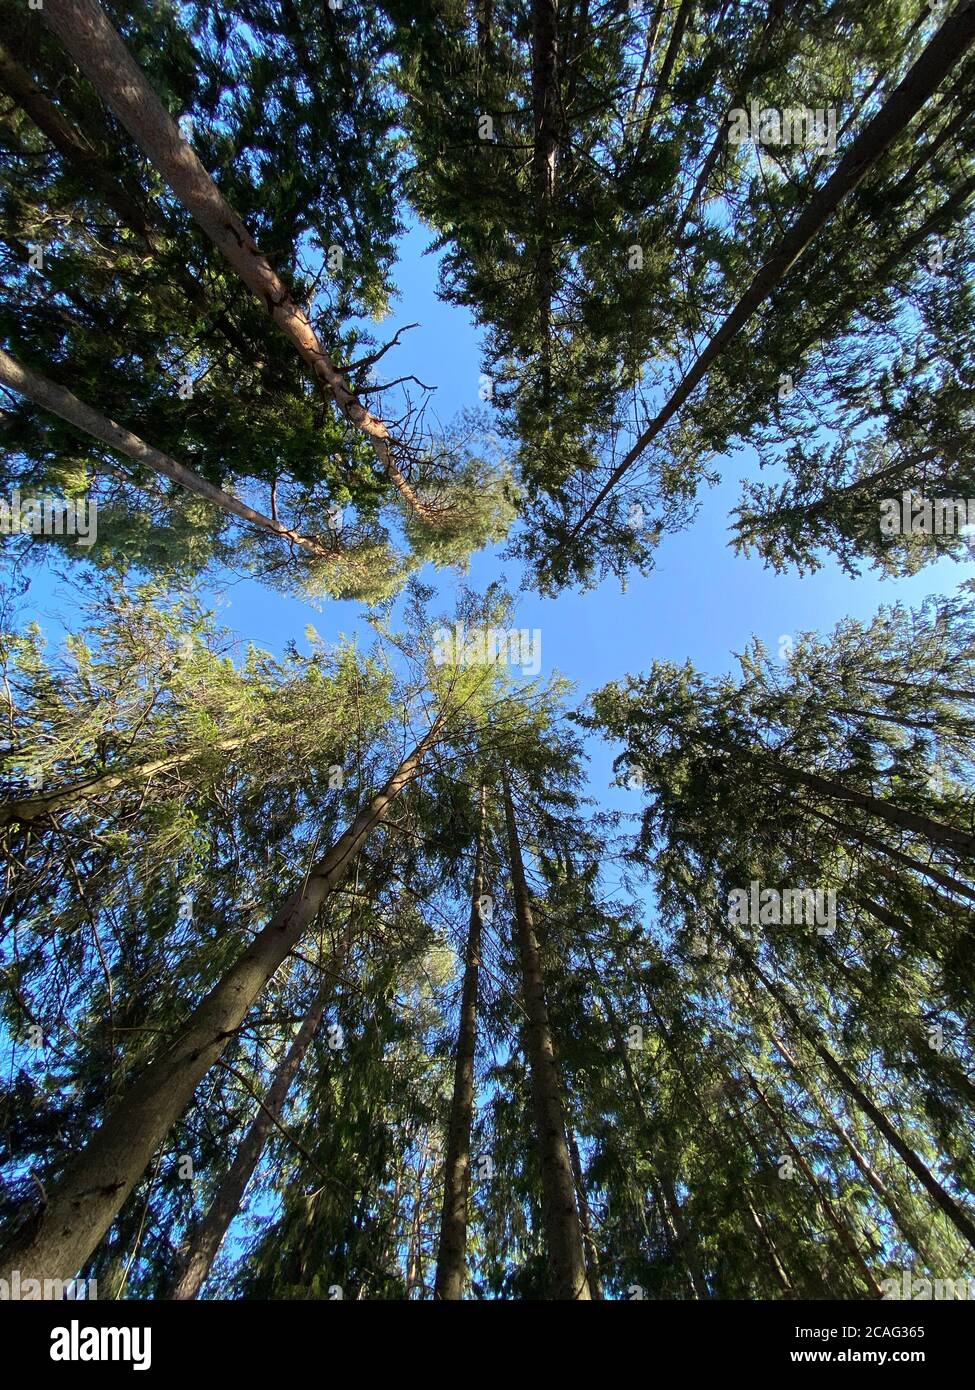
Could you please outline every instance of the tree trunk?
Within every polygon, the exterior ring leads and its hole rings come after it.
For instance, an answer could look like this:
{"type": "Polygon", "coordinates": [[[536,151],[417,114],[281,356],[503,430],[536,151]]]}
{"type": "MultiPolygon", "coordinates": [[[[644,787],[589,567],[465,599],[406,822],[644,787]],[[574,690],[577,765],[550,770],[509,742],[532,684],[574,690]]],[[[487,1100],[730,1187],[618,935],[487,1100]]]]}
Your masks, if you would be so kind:
{"type": "Polygon", "coordinates": [[[267,312],[334,400],[342,416],[368,438],[388,478],[409,506],[427,521],[436,522],[439,510],[425,505],[410,486],[396,462],[389,428],[360,403],[318,338],[306,313],[295,301],[177,127],[97,0],[45,0],[42,16],[109,107],[159,171],[160,175],[267,312]]]}
{"type": "Polygon", "coordinates": [[[100,795],[132,782],[145,782],[158,773],[181,767],[212,751],[233,752],[263,736],[256,734],[221,740],[208,744],[205,750],[198,749],[132,766],[121,771],[95,776],[86,782],[76,783],[56,791],[0,804],[0,828],[13,823],[30,824],[57,811],[72,807],[91,797],[100,795]]]}
{"type": "MultiPolygon", "coordinates": [[[[116,177],[103,152],[80,122],[76,110],[73,124],[58,110],[11,53],[0,45],[0,88],[9,94],[83,180],[87,181],[124,224],[154,253],[161,251],[165,232],[152,206],[144,206],[116,177]]],[[[194,314],[202,318],[207,315],[237,358],[244,358],[239,336],[220,308],[210,303],[206,292],[186,268],[173,268],[172,273],[194,314]]],[[[98,307],[80,300],[69,288],[62,291],[79,307],[97,318],[98,307]]]]}
{"type": "MultiPolygon", "coordinates": [[[[664,1189],[672,1213],[672,1217],[679,1240],[679,1247],[690,1276],[693,1291],[695,1296],[701,1299],[709,1299],[710,1292],[699,1263],[672,1183],[667,1179],[664,1189]]],[[[644,986],[644,997],[667,1047],[676,1063],[686,1090],[697,1101],[697,1096],[687,1076],[675,1044],[656,1006],[649,988],[644,986]]],[[[631,1087],[636,1086],[628,1056],[624,1050],[627,1073],[631,1081],[631,1087]]],[[[618,1023],[614,1023],[614,1030],[618,1036],[617,1046],[623,1048],[623,1043],[618,1023]]],[[[608,1000],[604,998],[604,1007],[608,1005],[608,1000]]]]}
{"type": "Polygon", "coordinates": [[[115,451],[140,462],[222,509],[264,530],[289,540],[320,557],[333,558],[336,551],[290,529],[241,502],[84,403],[65,388],[27,368],[0,348],[0,382],[63,419],[76,428],[90,435],[115,451]]]}
{"type": "Polygon", "coordinates": [[[573,1131],[570,1127],[567,1132],[567,1139],[572,1169],[584,1246],[587,1256],[588,1280],[591,1298],[595,1300],[601,1300],[603,1296],[600,1277],[598,1252],[593,1233],[591,1214],[584,1184],[584,1176],[577,1141],[573,1131]]]}
{"type": "Polygon", "coordinates": [[[800,1034],[808,1040],[818,1056],[846,1093],[867,1116],[930,1195],[938,1207],[975,1250],[975,1219],[941,1184],[918,1155],[894,1128],[880,1109],[860,1087],[852,1076],[806,1024],[775,982],[767,977],[750,952],[725,934],[727,938],[792,1022],[800,1034]]]}
{"type": "Polygon", "coordinates": [[[520,951],[525,1009],[527,1014],[526,1047],[530,1068],[534,1118],[540,1159],[544,1217],[552,1282],[552,1296],[558,1300],[590,1300],[582,1237],[566,1136],[566,1127],[538,947],[507,772],[502,772],[517,934],[520,951]]]}
{"type": "Polygon", "coordinates": [[[768,1254],[774,1277],[787,1300],[795,1299],[795,1292],[773,1242],[751,1200],[746,1195],[745,1204],[750,1219],[765,1247],[768,1254]]]}
{"type": "Polygon", "coordinates": [[[744,104],[742,93],[747,87],[750,75],[763,57],[776,27],[785,17],[782,9],[776,0],[770,0],[768,11],[754,52],[738,74],[733,94],[726,104],[724,115],[719,123],[717,133],[700,170],[691,193],[684,207],[674,238],[674,244],[679,243],[694,207],[703,193],[723,149],[728,149],[728,137],[727,122],[731,111],[744,104]]]}
{"type": "Polygon", "coordinates": [[[884,855],[914,872],[928,877],[951,893],[975,901],[975,888],[934,866],[916,859],[889,845],[858,827],[853,827],[811,807],[806,807],[812,814],[840,831],[847,845],[862,845],[884,855]]]}
{"type": "Polygon", "coordinates": [[[394,800],[414,776],[427,749],[440,738],[442,715],[382,788],[357,815],[352,824],[308,873],[302,886],[293,893],[218,984],[189,1016],[178,1039],[141,1074],[72,1163],[33,1220],[0,1253],[0,1273],[19,1267],[25,1277],[73,1279],[102,1238],[158,1148],[189,1103],[197,1087],[237,1031],[260,992],[314,920],[329,895],[339,886],[372,830],[383,821],[394,800]]]}
{"type": "Polygon", "coordinates": [[[975,857],[975,834],[900,808],[888,801],[829,778],[780,762],[773,757],[767,761],[771,769],[785,780],[809,788],[830,800],[852,804],[894,827],[921,835],[931,843],[948,847],[968,857],[975,857]]]}
{"type": "Polygon", "coordinates": [[[532,99],[534,128],[533,173],[535,213],[539,242],[536,263],[538,320],[540,348],[539,357],[545,406],[550,404],[552,338],[551,327],[554,270],[552,213],[558,154],[557,140],[559,105],[558,72],[558,0],[532,0],[532,99]]]}
{"type": "Polygon", "coordinates": [[[965,688],[949,687],[938,684],[921,684],[917,682],[884,677],[863,676],[864,680],[871,684],[878,684],[915,691],[929,697],[937,697],[965,702],[975,701],[975,690],[965,688]]]}
{"type": "Polygon", "coordinates": [[[246,1190],[264,1150],[269,1134],[281,1115],[292,1083],[334,990],[333,982],[329,981],[319,992],[275,1075],[266,1097],[240,1145],[199,1229],[194,1233],[189,1250],[180,1263],[169,1297],[173,1300],[194,1300],[208,1275],[229,1226],[239,1210],[246,1190]]]}
{"type": "Polygon", "coordinates": [[[493,0],[478,0],[476,8],[477,43],[478,52],[482,62],[486,61],[491,51],[493,30],[493,0]]]}
{"type": "Polygon", "coordinates": [[[104,200],[124,224],[152,249],[157,241],[147,213],[119,184],[84,138],[60,113],[4,44],[0,41],[0,86],[28,116],[61,155],[104,200]]]}
{"type": "Polygon", "coordinates": [[[820,1207],[856,1266],[872,1298],[881,1300],[884,1296],[883,1291],[866,1262],[853,1234],[828,1195],[757,1081],[748,1069],[743,1067],[743,1071],[760,1103],[789,1150],[810,1186],[820,1207]]]}
{"type": "Polygon", "coordinates": [[[654,90],[650,105],[642,124],[642,130],[637,142],[638,148],[648,134],[672,75],[693,5],[693,0],[681,0],[661,67],[654,84],[654,90]]]}
{"type": "Polygon", "coordinates": [[[534,130],[533,171],[537,212],[545,218],[554,193],[558,152],[557,145],[559,105],[558,78],[558,0],[532,0],[532,70],[531,75],[534,130]]]}
{"type": "MultiPolygon", "coordinates": [[[[655,1172],[661,1165],[659,1159],[655,1156],[649,1159],[654,1170],[653,1192],[675,1250],[683,1263],[693,1298],[707,1299],[710,1295],[707,1284],[702,1272],[669,1174],[665,1171],[659,1181],[655,1172]]],[[[625,1039],[615,1009],[601,985],[589,945],[585,943],[584,950],[592,974],[594,987],[605,1011],[637,1111],[647,1133],[650,1127],[639,1084],[634,1073],[625,1039]]],[[[662,1032],[662,1021],[648,998],[662,1032]]]]}
{"type": "Polygon", "coordinates": [[[775,1046],[787,1064],[793,1071],[819,1111],[827,1127],[847,1148],[856,1167],[888,1211],[894,1223],[908,1243],[930,1268],[934,1268],[926,1243],[914,1224],[901,1209],[898,1201],[861,1151],[853,1138],[835,1118],[825,1100],[806,1078],[799,1065],[782,1040],[773,1033],[771,1037],[775,1046]]]}
{"type": "Polygon", "coordinates": [[[657,0],[655,11],[648,24],[640,73],[632,93],[627,120],[627,125],[632,125],[645,87],[663,15],[664,0],[657,0]]]}
{"type": "Polygon", "coordinates": [[[466,1279],[467,1215],[471,1162],[470,1147],[474,1100],[475,1060],[477,1029],[477,1004],[481,927],[481,898],[484,892],[484,869],[486,826],[486,789],[482,786],[479,830],[475,858],[470,919],[466,946],[455,1071],[444,1172],[444,1188],[435,1287],[435,1297],[442,1300],[459,1300],[463,1298],[466,1279]]]}
{"type": "MultiPolygon", "coordinates": [[[[823,708],[824,712],[865,722],[872,720],[894,724],[898,727],[915,731],[929,732],[938,735],[942,734],[944,726],[929,720],[911,719],[884,711],[865,709],[859,707],[834,704],[825,704],[823,708]]],[[[965,732],[970,734],[970,730],[965,732]]]]}
{"type": "Polygon", "coordinates": [[[409,1302],[413,1289],[418,1288],[424,1293],[422,1236],[424,1192],[423,1181],[428,1160],[428,1151],[425,1134],[419,1147],[416,1172],[416,1186],[411,1216],[410,1235],[406,1258],[405,1277],[406,1292],[405,1297],[409,1302]]]}
{"type": "Polygon", "coordinates": [[[920,56],[878,112],[860,132],[831,175],[779,243],[774,255],[762,265],[744,294],[689,369],[678,386],[608,478],[569,535],[569,539],[578,534],[593,516],[604,499],[666,426],[705,377],[716,360],[778,286],[842,202],[856,188],[926,102],[938,90],[945,76],[959,63],[975,39],[975,0],[963,0],[928,43],[920,56]]]}
{"type": "MultiPolygon", "coordinates": [[[[898,941],[911,941],[910,927],[902,914],[892,911],[867,894],[855,893],[852,900],[877,921],[891,931],[898,941]]],[[[938,952],[932,939],[933,934],[929,931],[922,947],[931,958],[944,968],[945,951],[938,952]]],[[[960,1071],[954,1081],[970,1092],[969,1101],[975,1100],[975,1083],[971,1082],[963,1071],[960,1071]]],[[[862,996],[867,996],[867,989],[862,985],[857,985],[862,996]]],[[[970,937],[973,931],[969,924],[962,930],[970,937]]],[[[834,962],[838,964],[839,958],[834,956],[834,962]]],[[[933,898],[938,901],[937,894],[932,894],[933,898]]],[[[959,909],[969,916],[965,909],[959,909]]]]}
{"type": "MultiPolygon", "coordinates": [[[[956,214],[960,215],[975,189],[975,176],[970,176],[959,182],[941,204],[917,227],[896,246],[876,267],[864,268],[871,284],[885,287],[890,284],[893,273],[910,255],[944,227],[956,214]]],[[[862,288],[856,287],[840,298],[820,322],[815,331],[816,339],[826,337],[847,321],[849,317],[863,301],[862,288]]],[[[852,489],[840,488],[840,494],[852,489]]],[[[912,184],[908,194],[914,193],[912,184]]],[[[889,200],[885,200],[889,209],[889,200]]]]}

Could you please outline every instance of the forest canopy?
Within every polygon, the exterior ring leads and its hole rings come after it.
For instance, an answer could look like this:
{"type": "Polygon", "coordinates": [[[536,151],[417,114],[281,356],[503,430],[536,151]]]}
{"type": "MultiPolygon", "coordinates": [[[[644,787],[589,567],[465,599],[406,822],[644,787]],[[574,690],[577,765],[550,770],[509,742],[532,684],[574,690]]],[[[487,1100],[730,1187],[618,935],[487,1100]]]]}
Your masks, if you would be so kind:
{"type": "Polygon", "coordinates": [[[78,1279],[102,1298],[144,1300],[789,1300],[975,1297],[975,584],[961,568],[975,556],[975,0],[529,0],[236,0],[0,0],[0,658],[2,705],[0,1024],[0,1290],[33,1299],[78,1279]],[[643,619],[627,585],[675,601],[661,557],[732,479],[746,469],[725,521],[730,555],[772,585],[805,576],[885,586],[875,610],[769,643],[744,629],[723,671],[652,650],[605,681],[580,660],[573,680],[542,658],[544,632],[519,617],[526,594],[555,608],[617,588],[621,652],[643,619]],[[404,249],[416,231],[437,268],[437,307],[477,332],[479,376],[467,399],[437,393],[400,306],[418,269],[404,249]],[[253,641],[237,593],[262,595],[281,640],[253,641]],[[345,603],[356,619],[332,641],[331,612],[345,603]],[[600,758],[612,762],[612,796],[592,774],[600,758]]]}

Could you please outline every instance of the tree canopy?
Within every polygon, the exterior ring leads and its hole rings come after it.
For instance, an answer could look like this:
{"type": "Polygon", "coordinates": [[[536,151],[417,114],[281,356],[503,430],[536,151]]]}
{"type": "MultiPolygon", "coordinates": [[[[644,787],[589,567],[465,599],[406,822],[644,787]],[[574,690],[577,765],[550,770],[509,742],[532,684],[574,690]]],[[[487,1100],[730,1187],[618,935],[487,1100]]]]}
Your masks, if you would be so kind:
{"type": "Polygon", "coordinates": [[[924,6],[909,0],[605,0],[236,1],[8,1],[0,41],[0,658],[2,726],[0,961],[0,1281],[94,1281],[103,1298],[145,1300],[878,1300],[901,1297],[904,1277],[975,1298],[975,605],[975,582],[768,645],[744,631],[733,675],[660,656],[582,688],[542,663],[519,596],[554,598],[652,572],[664,537],[686,530],[735,457],[748,468],[728,524],[732,551],[775,573],[904,578],[975,553],[975,234],[975,0],[924,6]],[[480,395],[443,419],[399,311],[404,235],[419,227],[439,262],[439,298],[480,333],[480,395]],[[225,611],[238,584],[255,584],[287,633],[297,603],[357,602],[354,631],[332,642],[312,626],[270,651],[225,611]],[[44,581],[59,598],[53,626],[33,606],[44,581]],[[591,768],[604,755],[614,764],[609,798],[591,768]]]}

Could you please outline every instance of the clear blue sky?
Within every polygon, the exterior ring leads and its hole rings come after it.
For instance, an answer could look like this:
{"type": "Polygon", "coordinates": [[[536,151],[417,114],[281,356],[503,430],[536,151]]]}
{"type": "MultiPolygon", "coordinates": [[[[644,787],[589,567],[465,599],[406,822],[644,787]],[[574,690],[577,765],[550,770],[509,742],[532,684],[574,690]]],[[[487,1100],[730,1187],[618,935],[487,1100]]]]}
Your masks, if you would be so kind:
{"type": "MultiPolygon", "coordinates": [[[[625,594],[615,579],[586,594],[566,590],[557,599],[542,599],[532,592],[518,596],[517,625],[541,630],[543,676],[556,669],[578,685],[579,698],[607,681],[646,669],[655,658],[691,662],[712,673],[727,671],[754,633],[775,651],[781,635],[812,629],[826,631],[844,616],[869,618],[883,602],[919,603],[927,593],[950,593],[970,572],[969,564],[943,560],[910,579],[886,580],[871,572],[851,580],[830,560],[815,576],[775,575],[755,557],[739,558],[728,547],[728,521],[748,459],[740,455],[722,465],[723,483],[702,493],[701,511],[693,525],[680,534],[663,537],[656,568],[647,578],[631,577],[625,594]]],[[[478,333],[466,311],[440,302],[436,296],[437,257],[423,254],[432,237],[416,226],[405,237],[396,279],[402,293],[389,319],[374,329],[381,342],[406,323],[419,322],[378,368],[389,380],[409,371],[437,389],[433,405],[444,424],[461,409],[481,405],[478,395],[481,368],[478,333]]],[[[310,621],[327,641],[364,629],[359,604],[331,601],[319,609],[263,588],[257,581],[232,581],[219,602],[222,621],[241,636],[278,653],[290,638],[304,646],[304,630],[310,621]]],[[[440,590],[443,609],[452,607],[452,592],[460,581],[480,589],[501,576],[517,596],[522,577],[520,567],[502,560],[499,547],[474,557],[467,581],[429,568],[421,576],[440,590]]],[[[610,806],[637,808],[639,793],[608,789],[613,750],[591,739],[593,793],[610,806]]],[[[60,616],[72,620],[48,571],[41,570],[32,584],[30,606],[54,639],[60,616]]]]}

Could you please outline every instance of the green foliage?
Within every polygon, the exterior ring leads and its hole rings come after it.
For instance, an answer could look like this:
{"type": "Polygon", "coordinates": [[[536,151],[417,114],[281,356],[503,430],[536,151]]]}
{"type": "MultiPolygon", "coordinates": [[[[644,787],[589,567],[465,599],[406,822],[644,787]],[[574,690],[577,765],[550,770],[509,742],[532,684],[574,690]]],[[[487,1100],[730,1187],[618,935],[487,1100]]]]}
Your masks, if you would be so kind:
{"type": "Polygon", "coordinates": [[[772,566],[908,574],[969,544],[960,532],[884,534],[884,499],[972,494],[972,54],[961,45],[933,96],[847,177],[843,198],[792,257],[773,259],[932,38],[935,19],[903,0],[607,5],[283,0],[107,6],[134,58],[313,326],[353,392],[389,429],[386,460],[295,354],[52,35],[21,5],[0,35],[0,339],[13,355],[292,534],[251,526],[5,390],[0,492],[96,501],[99,539],[89,552],[67,536],[5,536],[14,576],[0,603],[3,891],[0,900],[0,1225],[16,1246],[116,1109],[178,1048],[199,1005],[254,970],[261,941],[300,922],[304,933],[218,1040],[222,1050],[85,1259],[103,1297],[169,1297],[313,1008],[324,1008],[238,1194],[203,1296],[300,1301],[434,1299],[449,1154],[464,1126],[459,1056],[464,1011],[475,1027],[465,1256],[468,1296],[488,1300],[552,1298],[557,1220],[577,1229],[592,1296],[613,1299],[868,1299],[902,1271],[950,1279],[970,1272],[974,1234],[975,620],[970,585],[912,611],[898,604],[771,652],[753,640],[732,677],[666,661],[602,687],[575,711],[565,681],[518,678],[485,637],[516,626],[514,599],[497,583],[442,612],[421,568],[467,570],[473,552],[506,541],[543,595],[651,569],[660,538],[687,526],[730,450],[747,448],[773,481],[746,480],[732,542],[772,566]],[[395,301],[394,256],[410,214],[424,221],[442,258],[440,293],[482,328],[485,408],[432,427],[406,373],[386,383],[371,372],[399,342],[372,335],[395,301]],[[312,627],[278,659],[223,628],[199,596],[245,574],[312,604],[350,598],[368,606],[375,642],[326,645],[312,627]],[[836,148],[729,141],[729,113],[752,104],[835,111],[836,148]],[[74,617],[57,643],[17,615],[22,567],[52,558],[74,617]],[[613,743],[617,781],[633,808],[611,814],[594,799],[581,732],[613,743]],[[674,395],[767,265],[776,273],[684,400],[674,395]],[[552,1214],[545,1143],[558,1136],[576,1197],[552,1214]],[[775,915],[794,893],[807,916],[775,915]]]}

